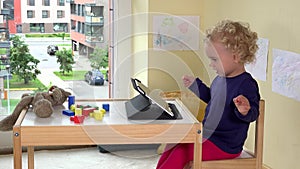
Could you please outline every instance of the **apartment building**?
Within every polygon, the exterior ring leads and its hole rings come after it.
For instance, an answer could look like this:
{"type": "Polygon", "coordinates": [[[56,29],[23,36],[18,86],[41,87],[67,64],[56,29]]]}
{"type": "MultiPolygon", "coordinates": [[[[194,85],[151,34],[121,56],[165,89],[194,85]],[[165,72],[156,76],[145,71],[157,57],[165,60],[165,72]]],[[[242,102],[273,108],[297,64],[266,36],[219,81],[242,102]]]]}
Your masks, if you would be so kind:
{"type": "Polygon", "coordinates": [[[9,64],[10,46],[9,35],[8,24],[8,20],[9,10],[4,8],[3,5],[2,1],[0,1],[0,72],[0,77],[2,77],[2,72],[1,70],[6,67],[5,66],[9,64]]]}
{"type": "Polygon", "coordinates": [[[70,14],[70,9],[69,4],[66,3],[65,0],[24,0],[21,1],[21,3],[22,29],[22,33],[32,33],[37,32],[44,33],[67,32],[69,32],[70,14]]]}
{"type": "Polygon", "coordinates": [[[71,29],[72,49],[76,51],[78,50],[80,54],[88,55],[91,54],[96,47],[103,48],[107,47],[108,37],[108,19],[109,13],[108,4],[109,0],[69,0],[66,2],[70,2],[70,8],[71,14],[70,18],[71,22],[71,29]]]}
{"type": "Polygon", "coordinates": [[[64,0],[4,0],[3,3],[6,8],[10,10],[9,19],[9,29],[11,34],[20,33],[47,33],[66,32],[66,33],[70,32],[70,5],[64,0]]]}

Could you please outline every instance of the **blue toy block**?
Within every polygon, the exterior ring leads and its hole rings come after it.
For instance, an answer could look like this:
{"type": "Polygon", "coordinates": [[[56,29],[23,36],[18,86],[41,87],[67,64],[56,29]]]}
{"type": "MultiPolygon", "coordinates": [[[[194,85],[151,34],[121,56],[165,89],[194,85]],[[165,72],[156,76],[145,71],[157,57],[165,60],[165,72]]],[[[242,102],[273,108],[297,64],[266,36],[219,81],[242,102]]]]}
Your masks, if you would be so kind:
{"type": "Polygon", "coordinates": [[[63,110],[62,113],[63,114],[67,116],[74,116],[75,114],[76,113],[70,110],[63,110]]]}
{"type": "Polygon", "coordinates": [[[109,106],[110,108],[109,104],[104,104],[103,103],[102,108],[108,112],[109,112],[109,106]]]}

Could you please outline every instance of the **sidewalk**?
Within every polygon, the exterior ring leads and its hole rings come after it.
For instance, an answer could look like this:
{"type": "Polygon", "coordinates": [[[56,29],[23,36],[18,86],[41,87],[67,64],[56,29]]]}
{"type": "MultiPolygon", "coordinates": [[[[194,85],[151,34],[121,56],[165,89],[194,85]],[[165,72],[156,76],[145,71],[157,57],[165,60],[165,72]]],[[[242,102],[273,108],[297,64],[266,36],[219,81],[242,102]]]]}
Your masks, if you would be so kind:
{"type": "MultiPolygon", "coordinates": [[[[72,88],[70,85],[62,80],[53,73],[55,71],[60,71],[57,69],[42,69],[40,74],[36,77],[46,86],[55,85],[57,86],[73,93],[72,88]]],[[[91,69],[90,62],[87,56],[80,55],[79,56],[78,51],[74,51],[74,61],[76,62],[73,66],[73,70],[87,70],[91,69]]],[[[12,99],[20,99],[22,95],[22,94],[27,93],[34,93],[32,92],[34,91],[25,89],[23,90],[18,90],[10,89],[9,94],[9,98],[12,99]]]]}
{"type": "MultiPolygon", "coordinates": [[[[56,69],[43,69],[42,71],[41,69],[41,74],[38,75],[38,79],[46,86],[54,85],[67,90],[72,90],[71,86],[70,86],[53,73],[55,71],[60,71],[56,69]]],[[[73,70],[87,70],[91,69],[90,63],[89,59],[85,56],[81,55],[79,55],[77,51],[75,52],[74,53],[74,59],[75,63],[73,66],[73,70]]]]}

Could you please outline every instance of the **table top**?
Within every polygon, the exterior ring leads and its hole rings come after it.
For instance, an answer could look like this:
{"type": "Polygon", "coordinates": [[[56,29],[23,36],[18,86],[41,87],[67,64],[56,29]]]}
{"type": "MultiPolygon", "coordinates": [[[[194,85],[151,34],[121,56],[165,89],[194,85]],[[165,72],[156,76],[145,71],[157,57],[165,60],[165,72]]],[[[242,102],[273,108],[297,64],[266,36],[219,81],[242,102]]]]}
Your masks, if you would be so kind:
{"type": "Polygon", "coordinates": [[[97,120],[91,117],[86,117],[82,124],[76,124],[70,120],[70,117],[62,114],[62,110],[68,109],[68,102],[63,105],[54,107],[54,112],[50,117],[46,118],[40,118],[35,115],[32,111],[32,109],[29,109],[24,118],[21,124],[21,127],[42,126],[75,126],[80,125],[84,126],[97,125],[116,125],[139,124],[190,124],[199,123],[197,120],[189,111],[183,104],[180,100],[170,100],[166,102],[175,104],[183,119],[171,120],[128,120],[125,108],[125,100],[121,101],[100,101],[80,102],[76,102],[75,104],[95,106],[102,108],[102,104],[110,104],[110,111],[105,114],[102,121],[97,120]]]}

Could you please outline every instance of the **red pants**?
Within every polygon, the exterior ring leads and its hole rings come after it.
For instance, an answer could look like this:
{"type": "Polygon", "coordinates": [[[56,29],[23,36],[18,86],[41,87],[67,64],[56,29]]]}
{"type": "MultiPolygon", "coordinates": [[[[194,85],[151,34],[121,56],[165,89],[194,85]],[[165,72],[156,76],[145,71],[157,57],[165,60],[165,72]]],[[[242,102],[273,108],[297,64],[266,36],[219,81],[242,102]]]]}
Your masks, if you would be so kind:
{"type": "MultiPolygon", "coordinates": [[[[161,156],[159,160],[156,168],[159,169],[183,169],[186,164],[191,161],[193,161],[194,145],[195,144],[190,143],[187,143],[183,144],[178,144],[176,145],[172,148],[164,152],[161,156]]],[[[230,159],[238,157],[241,153],[235,154],[230,154],[223,151],[210,141],[206,139],[206,141],[202,143],[202,161],[214,160],[223,159],[230,159]]]]}

